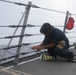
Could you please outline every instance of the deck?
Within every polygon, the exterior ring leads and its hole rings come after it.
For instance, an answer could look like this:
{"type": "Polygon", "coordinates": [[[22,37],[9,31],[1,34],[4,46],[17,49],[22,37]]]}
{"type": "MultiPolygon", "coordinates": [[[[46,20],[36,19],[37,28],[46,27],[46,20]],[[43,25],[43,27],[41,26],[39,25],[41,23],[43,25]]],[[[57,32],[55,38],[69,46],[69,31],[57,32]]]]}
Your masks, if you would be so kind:
{"type": "Polygon", "coordinates": [[[41,62],[40,57],[37,57],[26,61],[20,62],[17,66],[3,67],[0,66],[0,75],[76,75],[76,63],[70,62],[56,61],[46,61],[48,62],[44,61],[42,61],[41,62]]]}

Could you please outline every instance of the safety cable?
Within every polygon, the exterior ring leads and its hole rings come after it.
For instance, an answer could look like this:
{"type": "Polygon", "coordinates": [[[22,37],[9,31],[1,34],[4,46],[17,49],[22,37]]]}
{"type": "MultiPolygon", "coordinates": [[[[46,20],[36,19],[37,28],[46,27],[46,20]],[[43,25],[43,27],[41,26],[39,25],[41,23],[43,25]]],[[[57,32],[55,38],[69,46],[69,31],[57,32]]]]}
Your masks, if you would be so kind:
{"type": "MultiPolygon", "coordinates": [[[[42,9],[51,11],[60,13],[65,14],[67,13],[65,12],[64,12],[56,10],[46,8],[42,7],[32,4],[33,5],[30,5],[30,7],[42,9]]],[[[5,2],[10,3],[16,4],[22,6],[29,6],[28,4],[24,4],[19,2],[15,2],[4,0],[0,0],[1,1],[5,2]]],[[[75,15],[76,17],[76,14],[72,14],[71,12],[71,15],[75,15]]],[[[70,15],[70,14],[69,13],[69,15],[70,15]]]]}
{"type": "Polygon", "coordinates": [[[21,25],[14,25],[6,26],[2,25],[2,26],[0,24],[0,27],[8,27],[14,28],[19,27],[17,28],[22,27],[42,27],[39,25],[31,25],[29,24],[25,26],[21,25]]]}
{"type": "Polygon", "coordinates": [[[26,52],[22,52],[17,55],[15,55],[8,57],[1,59],[0,60],[1,61],[2,61],[13,58],[14,57],[21,55],[25,55],[31,53],[36,52],[36,54],[41,54],[42,52],[41,51],[33,50],[34,51],[26,52]]]}
{"type": "Polygon", "coordinates": [[[64,12],[55,10],[46,8],[40,7],[40,9],[42,9],[52,11],[60,13],[67,14],[64,12]]]}
{"type": "MultiPolygon", "coordinates": [[[[4,27],[16,28],[27,27],[41,27],[41,25],[35,25],[27,24],[26,26],[18,25],[10,25],[6,26],[2,25],[2,26],[0,24],[0,27],[4,27]]],[[[63,26],[57,25],[53,25],[51,26],[58,27],[65,27],[63,26]]],[[[74,27],[76,27],[75,25],[74,27]]]]}
{"type": "MultiPolygon", "coordinates": [[[[33,44],[42,43],[40,42],[36,42],[32,43],[24,43],[20,45],[16,45],[4,48],[0,49],[1,50],[5,50],[18,47],[25,46],[27,46],[33,44]]],[[[75,38],[73,37],[68,37],[71,38],[75,38]]]]}
{"type": "MultiPolygon", "coordinates": [[[[43,53],[43,52],[35,50],[35,51],[26,52],[22,52],[17,55],[14,55],[6,58],[0,59],[0,61],[4,61],[8,59],[10,59],[17,56],[21,55],[25,55],[30,53],[35,52],[38,54],[39,52],[39,54],[43,53]]],[[[8,49],[13,48],[24,45],[27,45],[39,43],[41,42],[34,42],[36,43],[31,43],[25,44],[25,43],[21,45],[13,46],[12,46],[8,48],[2,48],[4,49],[8,49]]],[[[73,45],[70,45],[71,48],[73,45]]],[[[0,50],[1,50],[1,49],[0,48],[0,50]]]]}
{"type": "Polygon", "coordinates": [[[67,32],[67,31],[64,33],[75,33],[76,31],[67,32]]]}
{"type": "MultiPolygon", "coordinates": [[[[2,26],[0,24],[0,27],[8,27],[14,28],[19,27],[17,28],[22,27],[41,27],[41,25],[35,25],[27,24],[26,26],[18,25],[10,25],[6,26],[2,25],[2,26]]],[[[51,26],[58,27],[62,27],[64,26],[57,25],[53,25],[51,26]]]]}
{"type": "Polygon", "coordinates": [[[1,1],[11,3],[16,3],[14,2],[4,0],[0,0],[1,1]]]}
{"type": "Polygon", "coordinates": [[[43,35],[41,34],[25,34],[23,35],[18,35],[12,36],[0,37],[0,39],[7,39],[20,37],[24,37],[25,35],[25,37],[34,36],[43,35]]]}
{"type": "Polygon", "coordinates": [[[5,2],[10,3],[16,4],[22,6],[20,5],[24,6],[28,6],[29,5],[25,4],[19,2],[15,2],[4,0],[0,0],[1,1],[5,2]]]}
{"type": "MultiPolygon", "coordinates": [[[[41,9],[47,10],[60,13],[65,14],[66,14],[66,12],[58,11],[59,10],[48,9],[49,8],[38,7],[41,9]]],[[[71,15],[75,15],[76,17],[76,14],[71,13],[71,15]]],[[[70,14],[69,13],[69,15],[70,15],[70,14]]]]}
{"type": "Polygon", "coordinates": [[[76,36],[72,36],[74,37],[67,37],[71,39],[72,38],[76,38],[76,36]]]}
{"type": "Polygon", "coordinates": [[[5,50],[18,47],[25,46],[27,46],[33,44],[42,43],[40,42],[36,42],[32,43],[24,43],[20,45],[16,45],[4,48],[0,49],[1,50],[5,50]]]}

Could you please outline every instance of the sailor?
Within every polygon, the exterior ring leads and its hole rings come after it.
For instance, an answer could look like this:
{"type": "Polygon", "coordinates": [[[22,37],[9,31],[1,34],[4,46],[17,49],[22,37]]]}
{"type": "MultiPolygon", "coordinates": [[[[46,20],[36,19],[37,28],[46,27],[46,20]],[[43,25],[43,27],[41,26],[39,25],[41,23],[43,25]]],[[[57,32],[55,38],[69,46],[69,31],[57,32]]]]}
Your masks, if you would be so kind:
{"type": "Polygon", "coordinates": [[[53,56],[54,57],[59,56],[65,58],[67,58],[67,61],[73,61],[74,53],[70,51],[69,50],[69,41],[65,34],[64,35],[64,31],[63,33],[60,29],[56,28],[49,23],[44,23],[40,29],[40,31],[43,35],[44,34],[45,37],[42,43],[36,46],[33,46],[32,49],[38,50],[47,49],[47,50],[49,54],[49,56],[53,56]]]}

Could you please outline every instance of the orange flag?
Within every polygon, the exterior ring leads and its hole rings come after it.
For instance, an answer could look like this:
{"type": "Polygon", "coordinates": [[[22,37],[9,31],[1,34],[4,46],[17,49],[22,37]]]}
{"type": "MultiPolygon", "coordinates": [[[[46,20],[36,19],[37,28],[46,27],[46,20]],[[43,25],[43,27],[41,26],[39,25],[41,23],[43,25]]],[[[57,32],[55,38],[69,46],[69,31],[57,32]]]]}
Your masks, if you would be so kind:
{"type": "Polygon", "coordinates": [[[68,24],[67,22],[66,29],[70,30],[73,29],[74,25],[74,19],[71,17],[69,17],[68,24]]]}

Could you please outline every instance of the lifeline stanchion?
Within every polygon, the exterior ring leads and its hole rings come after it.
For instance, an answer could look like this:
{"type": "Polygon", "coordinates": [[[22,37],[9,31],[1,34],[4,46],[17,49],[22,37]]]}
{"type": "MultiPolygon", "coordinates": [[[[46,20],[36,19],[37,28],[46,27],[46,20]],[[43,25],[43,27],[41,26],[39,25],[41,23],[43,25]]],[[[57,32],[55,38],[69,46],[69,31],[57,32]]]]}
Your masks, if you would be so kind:
{"type": "MultiPolygon", "coordinates": [[[[21,18],[18,24],[19,25],[20,25],[22,20],[24,16],[26,11],[24,11],[24,13],[21,18]]],[[[11,42],[12,42],[13,38],[11,38],[7,46],[8,47],[9,47],[11,42]]],[[[18,28],[19,27],[17,27],[14,32],[13,35],[14,36],[15,35],[18,28]]],[[[5,54],[6,54],[7,50],[6,50],[1,58],[2,60],[5,54]]],[[[0,61],[0,63],[1,63],[1,62],[0,61]]]]}
{"type": "MultiPolygon", "coordinates": [[[[33,3],[29,2],[27,7],[26,8],[26,12],[23,24],[23,26],[26,26],[29,14],[31,6],[31,4],[33,3]],[[30,7],[29,8],[29,6],[30,6],[30,7]]],[[[26,27],[22,27],[21,34],[22,36],[24,34],[25,30],[26,27]]],[[[19,56],[17,56],[16,58],[15,56],[14,63],[17,64],[18,64],[18,60],[19,56]]],[[[18,44],[19,45],[22,43],[23,39],[23,37],[20,37],[18,44]]],[[[18,55],[20,51],[20,48],[22,47],[18,47],[16,53],[16,55],[18,55]]]]}
{"type": "MultiPolygon", "coordinates": [[[[22,21],[22,20],[24,16],[25,15],[27,19],[27,16],[29,12],[27,12],[29,9],[27,9],[31,7],[32,6],[28,4],[28,5],[20,3],[13,2],[7,1],[4,2],[13,3],[19,5],[27,6],[26,9],[26,11],[23,15],[19,23],[22,21]],[[25,13],[27,14],[26,16],[25,13]]],[[[18,28],[19,27],[17,27],[13,35],[14,36],[18,28]]],[[[9,46],[13,38],[12,38],[8,44],[8,46],[9,46]]],[[[6,50],[4,54],[3,53],[3,58],[5,54],[7,50],[6,50]]],[[[26,26],[26,25],[23,24],[23,26],[27,27],[26,26]]],[[[2,1],[3,0],[1,0],[1,1],[2,1]]],[[[21,24],[19,24],[19,25],[20,25],[21,24]]],[[[23,27],[23,29],[24,29],[24,28],[23,27]]]]}
{"type": "Polygon", "coordinates": [[[67,23],[69,12],[68,10],[66,13],[65,23],[64,24],[63,32],[65,33],[67,23]]]}

